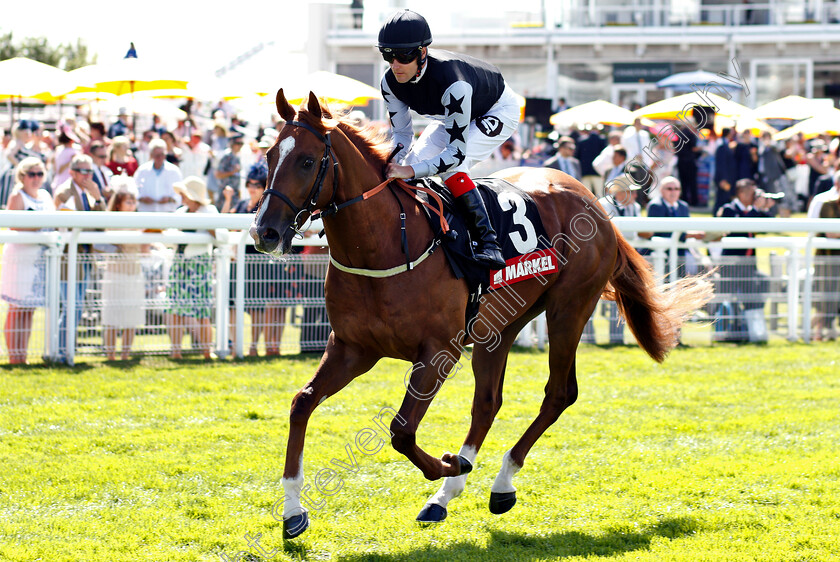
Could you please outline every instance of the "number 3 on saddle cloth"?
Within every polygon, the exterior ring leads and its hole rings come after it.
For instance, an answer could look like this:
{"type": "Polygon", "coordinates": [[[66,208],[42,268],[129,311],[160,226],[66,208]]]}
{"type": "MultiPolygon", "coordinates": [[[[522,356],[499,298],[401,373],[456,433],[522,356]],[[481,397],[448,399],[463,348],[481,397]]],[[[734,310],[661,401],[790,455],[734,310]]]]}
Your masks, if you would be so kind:
{"type": "MultiPolygon", "coordinates": [[[[454,198],[445,185],[436,178],[425,178],[412,183],[420,183],[438,193],[444,203],[444,215],[453,231],[457,233],[455,239],[442,235],[439,218],[422,205],[437,240],[442,240],[442,246],[448,262],[456,278],[466,280],[470,292],[466,313],[466,327],[469,334],[479,311],[481,295],[493,290],[497,290],[540,275],[546,275],[559,271],[559,263],[541,220],[535,203],[530,195],[505,180],[492,178],[474,180],[485,205],[506,263],[505,270],[489,270],[474,259],[467,226],[454,203],[454,198]]],[[[426,198],[425,193],[417,192],[419,197],[426,198]]]]}

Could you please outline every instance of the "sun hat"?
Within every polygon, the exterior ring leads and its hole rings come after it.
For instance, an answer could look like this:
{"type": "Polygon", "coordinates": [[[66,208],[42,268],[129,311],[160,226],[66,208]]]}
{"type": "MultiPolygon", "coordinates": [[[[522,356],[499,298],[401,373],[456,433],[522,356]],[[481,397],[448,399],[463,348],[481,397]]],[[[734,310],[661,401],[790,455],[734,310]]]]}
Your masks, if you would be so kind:
{"type": "Polygon", "coordinates": [[[201,205],[209,205],[213,203],[209,198],[205,181],[196,176],[190,176],[173,184],[173,188],[176,193],[201,205]]]}

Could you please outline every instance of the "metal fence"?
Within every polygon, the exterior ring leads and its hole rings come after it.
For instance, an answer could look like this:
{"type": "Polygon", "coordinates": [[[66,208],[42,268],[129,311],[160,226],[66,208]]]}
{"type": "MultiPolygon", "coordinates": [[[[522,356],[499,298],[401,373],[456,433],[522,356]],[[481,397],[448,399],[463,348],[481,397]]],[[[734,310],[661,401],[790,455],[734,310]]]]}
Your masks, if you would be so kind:
{"type": "MultiPolygon", "coordinates": [[[[29,228],[56,227],[60,230],[24,231],[0,230],[0,243],[4,243],[2,317],[5,334],[0,361],[54,359],[72,364],[78,356],[109,356],[116,358],[142,354],[212,354],[219,356],[268,355],[322,350],[330,331],[324,303],[323,282],[328,264],[324,240],[315,237],[297,242],[301,252],[279,260],[252,251],[246,230],[252,218],[246,215],[186,215],[135,213],[55,213],[1,212],[0,227],[29,228]],[[15,275],[41,285],[39,302],[16,301],[15,275]]],[[[809,341],[834,335],[840,301],[840,255],[840,240],[820,237],[816,233],[840,232],[840,220],[750,219],[614,219],[628,237],[639,231],[673,231],[672,237],[635,241],[664,284],[682,275],[714,270],[715,297],[704,309],[697,312],[683,330],[684,343],[707,344],[730,341],[764,341],[771,338],[809,341]],[[678,240],[685,230],[770,232],[758,238],[724,237],[720,241],[678,240]],[[750,256],[720,255],[726,250],[749,249],[750,256]]],[[[632,343],[632,338],[617,321],[613,302],[598,307],[583,339],[597,343],[632,343]]],[[[522,335],[521,343],[544,343],[545,327],[538,322],[522,335]]]]}

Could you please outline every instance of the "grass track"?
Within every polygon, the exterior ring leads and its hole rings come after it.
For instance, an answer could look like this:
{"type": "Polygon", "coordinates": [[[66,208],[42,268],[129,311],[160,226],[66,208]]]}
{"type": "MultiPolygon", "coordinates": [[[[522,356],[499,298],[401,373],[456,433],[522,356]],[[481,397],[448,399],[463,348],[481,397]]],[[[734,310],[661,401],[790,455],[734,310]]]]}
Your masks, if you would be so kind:
{"type": "MultiPolygon", "coordinates": [[[[461,497],[452,502],[446,524],[422,529],[412,521],[428,496],[438,488],[388,446],[369,457],[354,451],[359,471],[354,475],[330,462],[350,459],[344,448],[383,406],[399,407],[407,364],[386,360],[339,395],[326,400],[310,422],[305,461],[308,484],[322,468],[333,467],[343,477],[343,487],[330,497],[313,490],[312,528],[297,540],[283,544],[282,525],[271,517],[272,505],[283,497],[280,482],[290,397],[310,377],[317,360],[301,357],[231,363],[177,362],[152,357],[121,367],[95,362],[68,370],[39,367],[0,370],[0,560],[167,560],[216,560],[250,548],[244,535],[256,536],[271,560],[397,561],[402,560],[710,560],[813,561],[840,560],[840,391],[836,343],[679,349],[662,365],[655,365],[636,347],[606,349],[583,345],[578,358],[580,398],[539,441],[516,479],[519,502],[509,514],[494,517],[487,510],[488,493],[502,456],[536,415],[546,378],[547,355],[517,351],[509,361],[504,404],[461,497]]],[[[420,429],[417,443],[434,455],[457,450],[467,430],[473,385],[467,368],[446,383],[420,429]]]]}

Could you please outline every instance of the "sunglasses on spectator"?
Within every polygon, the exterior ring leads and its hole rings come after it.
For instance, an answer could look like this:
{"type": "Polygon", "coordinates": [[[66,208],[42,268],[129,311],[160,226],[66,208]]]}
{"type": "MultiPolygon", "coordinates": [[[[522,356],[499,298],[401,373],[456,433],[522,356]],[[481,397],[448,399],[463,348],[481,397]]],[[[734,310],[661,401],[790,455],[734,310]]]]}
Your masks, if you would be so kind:
{"type": "Polygon", "coordinates": [[[26,175],[31,178],[38,177],[42,177],[46,174],[42,171],[28,171],[27,170],[26,175]]]}
{"type": "Polygon", "coordinates": [[[408,64],[414,61],[419,55],[420,51],[419,47],[406,50],[387,50],[379,49],[382,55],[384,60],[389,63],[393,62],[395,59],[401,64],[408,64]]]}
{"type": "Polygon", "coordinates": [[[662,189],[665,191],[680,191],[680,188],[678,187],[667,187],[662,189]]]}
{"type": "Polygon", "coordinates": [[[261,183],[256,181],[250,180],[246,182],[246,187],[255,187],[262,188],[265,186],[261,183]]]}
{"type": "Polygon", "coordinates": [[[83,174],[92,174],[94,170],[90,169],[72,168],[70,169],[73,171],[83,174]]]}

